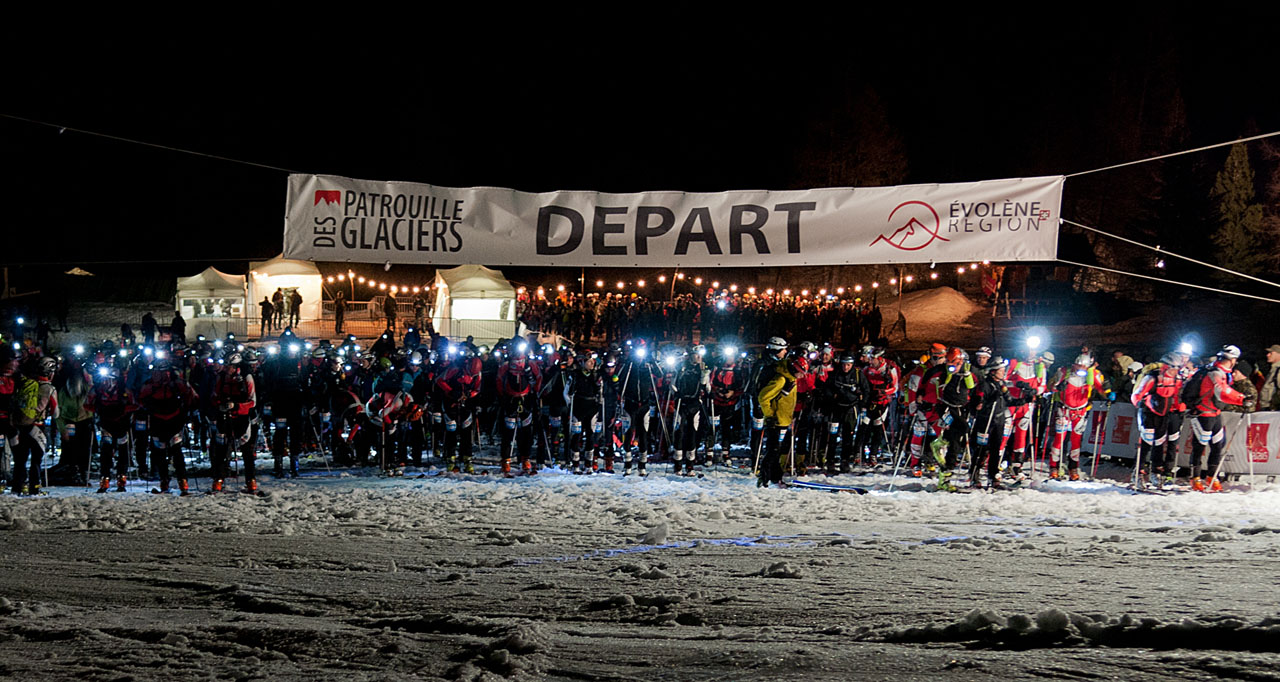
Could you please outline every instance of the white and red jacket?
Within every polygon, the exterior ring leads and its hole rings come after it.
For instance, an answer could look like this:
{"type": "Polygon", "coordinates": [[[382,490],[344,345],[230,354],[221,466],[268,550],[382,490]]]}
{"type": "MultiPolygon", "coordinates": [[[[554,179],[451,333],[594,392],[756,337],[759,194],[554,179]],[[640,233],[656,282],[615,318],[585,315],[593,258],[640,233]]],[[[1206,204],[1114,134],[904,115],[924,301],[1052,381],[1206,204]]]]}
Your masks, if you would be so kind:
{"type": "Polygon", "coordinates": [[[1193,377],[1192,381],[1199,381],[1199,385],[1194,388],[1197,398],[1195,404],[1187,406],[1192,413],[1200,416],[1211,417],[1220,416],[1223,405],[1241,405],[1246,397],[1230,385],[1230,372],[1216,363],[1203,372],[1199,373],[1198,378],[1193,377]]]}
{"type": "Polygon", "coordinates": [[[1103,374],[1094,367],[1080,370],[1069,368],[1064,370],[1060,379],[1056,382],[1054,391],[1056,395],[1057,402],[1071,410],[1088,410],[1091,406],[1091,400],[1093,393],[1105,394],[1105,384],[1106,380],[1103,374]]]}
{"type": "Polygon", "coordinates": [[[1044,393],[1046,389],[1046,379],[1044,365],[1039,363],[1031,363],[1012,358],[1008,362],[1007,378],[1010,383],[1009,388],[1010,397],[1014,399],[1033,399],[1044,393]]]}
{"type": "Polygon", "coordinates": [[[1171,411],[1178,412],[1180,405],[1180,395],[1183,379],[1178,367],[1161,362],[1157,367],[1142,375],[1134,387],[1131,399],[1132,404],[1136,407],[1145,409],[1154,414],[1163,416],[1171,411]]]}
{"type": "Polygon", "coordinates": [[[882,357],[874,359],[864,368],[863,373],[871,387],[871,398],[873,403],[878,406],[887,406],[899,391],[901,379],[901,370],[895,363],[882,357]]]}

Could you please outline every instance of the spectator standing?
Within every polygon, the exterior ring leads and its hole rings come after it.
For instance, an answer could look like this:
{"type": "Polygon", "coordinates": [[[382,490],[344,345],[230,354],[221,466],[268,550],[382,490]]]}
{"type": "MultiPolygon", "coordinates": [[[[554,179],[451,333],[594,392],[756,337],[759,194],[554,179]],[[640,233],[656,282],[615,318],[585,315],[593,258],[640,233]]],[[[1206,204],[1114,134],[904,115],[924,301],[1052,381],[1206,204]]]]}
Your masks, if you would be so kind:
{"type": "Polygon", "coordinates": [[[259,304],[261,311],[261,336],[265,337],[271,329],[274,312],[274,306],[265,295],[263,301],[259,304]]]}
{"type": "Polygon", "coordinates": [[[273,293],[271,298],[273,317],[273,328],[279,328],[283,323],[283,318],[285,299],[282,289],[279,288],[273,293]]]}
{"type": "Polygon", "coordinates": [[[387,295],[383,302],[384,315],[386,320],[386,328],[395,333],[397,325],[397,311],[396,309],[397,303],[394,295],[387,295]]]}
{"type": "Polygon", "coordinates": [[[154,346],[158,326],[154,317],[149,310],[143,316],[141,324],[141,329],[143,337],[143,345],[154,346]]]}
{"type": "Polygon", "coordinates": [[[336,292],[334,300],[335,322],[335,334],[342,334],[345,318],[346,305],[347,307],[345,292],[340,290],[336,292]]]}
{"type": "Polygon", "coordinates": [[[179,342],[186,345],[186,322],[181,314],[180,310],[176,310],[170,325],[170,341],[179,342]]]}
{"type": "Polygon", "coordinates": [[[295,288],[289,295],[289,312],[290,326],[297,326],[300,321],[300,309],[304,299],[295,288]]]}
{"type": "Polygon", "coordinates": [[[1258,410],[1280,410],[1280,344],[1274,344],[1267,348],[1266,359],[1270,366],[1260,390],[1258,410]]]}

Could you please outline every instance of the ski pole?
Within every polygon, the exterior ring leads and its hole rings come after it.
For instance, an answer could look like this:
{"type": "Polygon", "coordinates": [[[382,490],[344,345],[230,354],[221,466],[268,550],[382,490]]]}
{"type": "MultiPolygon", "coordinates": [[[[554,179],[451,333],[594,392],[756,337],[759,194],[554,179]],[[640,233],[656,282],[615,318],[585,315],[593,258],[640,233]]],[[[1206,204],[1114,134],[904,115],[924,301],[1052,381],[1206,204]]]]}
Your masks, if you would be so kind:
{"type": "Polygon", "coordinates": [[[1098,461],[1100,459],[1102,442],[1101,439],[1107,434],[1106,425],[1109,419],[1109,414],[1111,408],[1109,404],[1104,414],[1104,418],[1095,432],[1093,460],[1091,468],[1090,478],[1095,480],[1098,461]]]}
{"type": "Polygon", "coordinates": [[[1246,456],[1249,462],[1250,474],[1250,488],[1251,490],[1255,487],[1254,462],[1252,454],[1249,450],[1248,437],[1248,432],[1251,427],[1251,413],[1246,412],[1244,416],[1246,424],[1246,441],[1245,446],[1246,456]]]}
{"type": "MultiPolygon", "coordinates": [[[[1140,435],[1138,448],[1135,454],[1135,462],[1131,482],[1136,487],[1140,484],[1140,466],[1142,458],[1142,441],[1140,435]]],[[[1138,417],[1139,435],[1143,430],[1143,413],[1140,407],[1138,410],[1138,417]]],[[[1150,447],[1154,449],[1154,441],[1150,447]]]]}

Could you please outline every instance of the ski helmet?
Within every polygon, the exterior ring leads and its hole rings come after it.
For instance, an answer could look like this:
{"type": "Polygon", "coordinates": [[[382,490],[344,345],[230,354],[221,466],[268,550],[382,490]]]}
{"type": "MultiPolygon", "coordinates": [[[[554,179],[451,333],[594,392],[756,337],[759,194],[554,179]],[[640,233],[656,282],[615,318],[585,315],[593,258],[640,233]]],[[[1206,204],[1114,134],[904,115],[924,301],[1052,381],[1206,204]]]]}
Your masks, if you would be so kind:
{"type": "Polygon", "coordinates": [[[1222,347],[1218,354],[1219,357],[1230,359],[1239,359],[1241,355],[1241,351],[1237,346],[1228,344],[1222,347]]]}
{"type": "Polygon", "coordinates": [[[809,368],[809,364],[807,356],[803,354],[797,354],[792,359],[790,365],[793,372],[797,374],[807,372],[809,368]]]}
{"type": "Polygon", "coordinates": [[[843,364],[852,364],[856,362],[856,358],[850,352],[845,352],[839,357],[839,362],[843,364]]]}
{"type": "Polygon", "coordinates": [[[992,355],[992,349],[988,346],[982,346],[974,352],[975,357],[980,357],[985,356],[991,359],[992,355]]]}
{"type": "Polygon", "coordinates": [[[780,337],[775,336],[768,339],[766,345],[766,349],[773,351],[784,350],[789,346],[786,340],[780,337]]]}
{"type": "Polygon", "coordinates": [[[930,346],[928,355],[932,358],[936,358],[940,359],[945,357],[947,353],[947,347],[940,343],[934,343],[930,346]]]}
{"type": "Polygon", "coordinates": [[[42,376],[51,377],[57,372],[58,366],[58,361],[56,358],[49,356],[45,356],[39,362],[39,371],[42,376]]]}
{"type": "Polygon", "coordinates": [[[1045,351],[1041,354],[1041,358],[1047,363],[1052,365],[1055,361],[1055,355],[1050,351],[1045,351]]]}
{"type": "Polygon", "coordinates": [[[948,365],[957,369],[965,362],[967,362],[969,357],[966,351],[956,346],[949,351],[946,360],[948,365]]]}

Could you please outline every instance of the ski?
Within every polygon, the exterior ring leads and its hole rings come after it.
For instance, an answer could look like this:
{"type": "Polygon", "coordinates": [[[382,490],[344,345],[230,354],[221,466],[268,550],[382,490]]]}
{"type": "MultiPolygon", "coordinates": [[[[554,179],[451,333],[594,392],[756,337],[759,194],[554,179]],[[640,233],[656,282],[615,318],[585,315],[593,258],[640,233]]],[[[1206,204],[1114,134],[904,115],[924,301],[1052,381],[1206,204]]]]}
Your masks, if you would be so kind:
{"type": "Polygon", "coordinates": [[[869,489],[856,486],[852,486],[831,484],[803,481],[792,479],[783,482],[783,487],[795,487],[834,492],[843,492],[854,493],[860,495],[864,495],[868,493],[869,489]]]}

